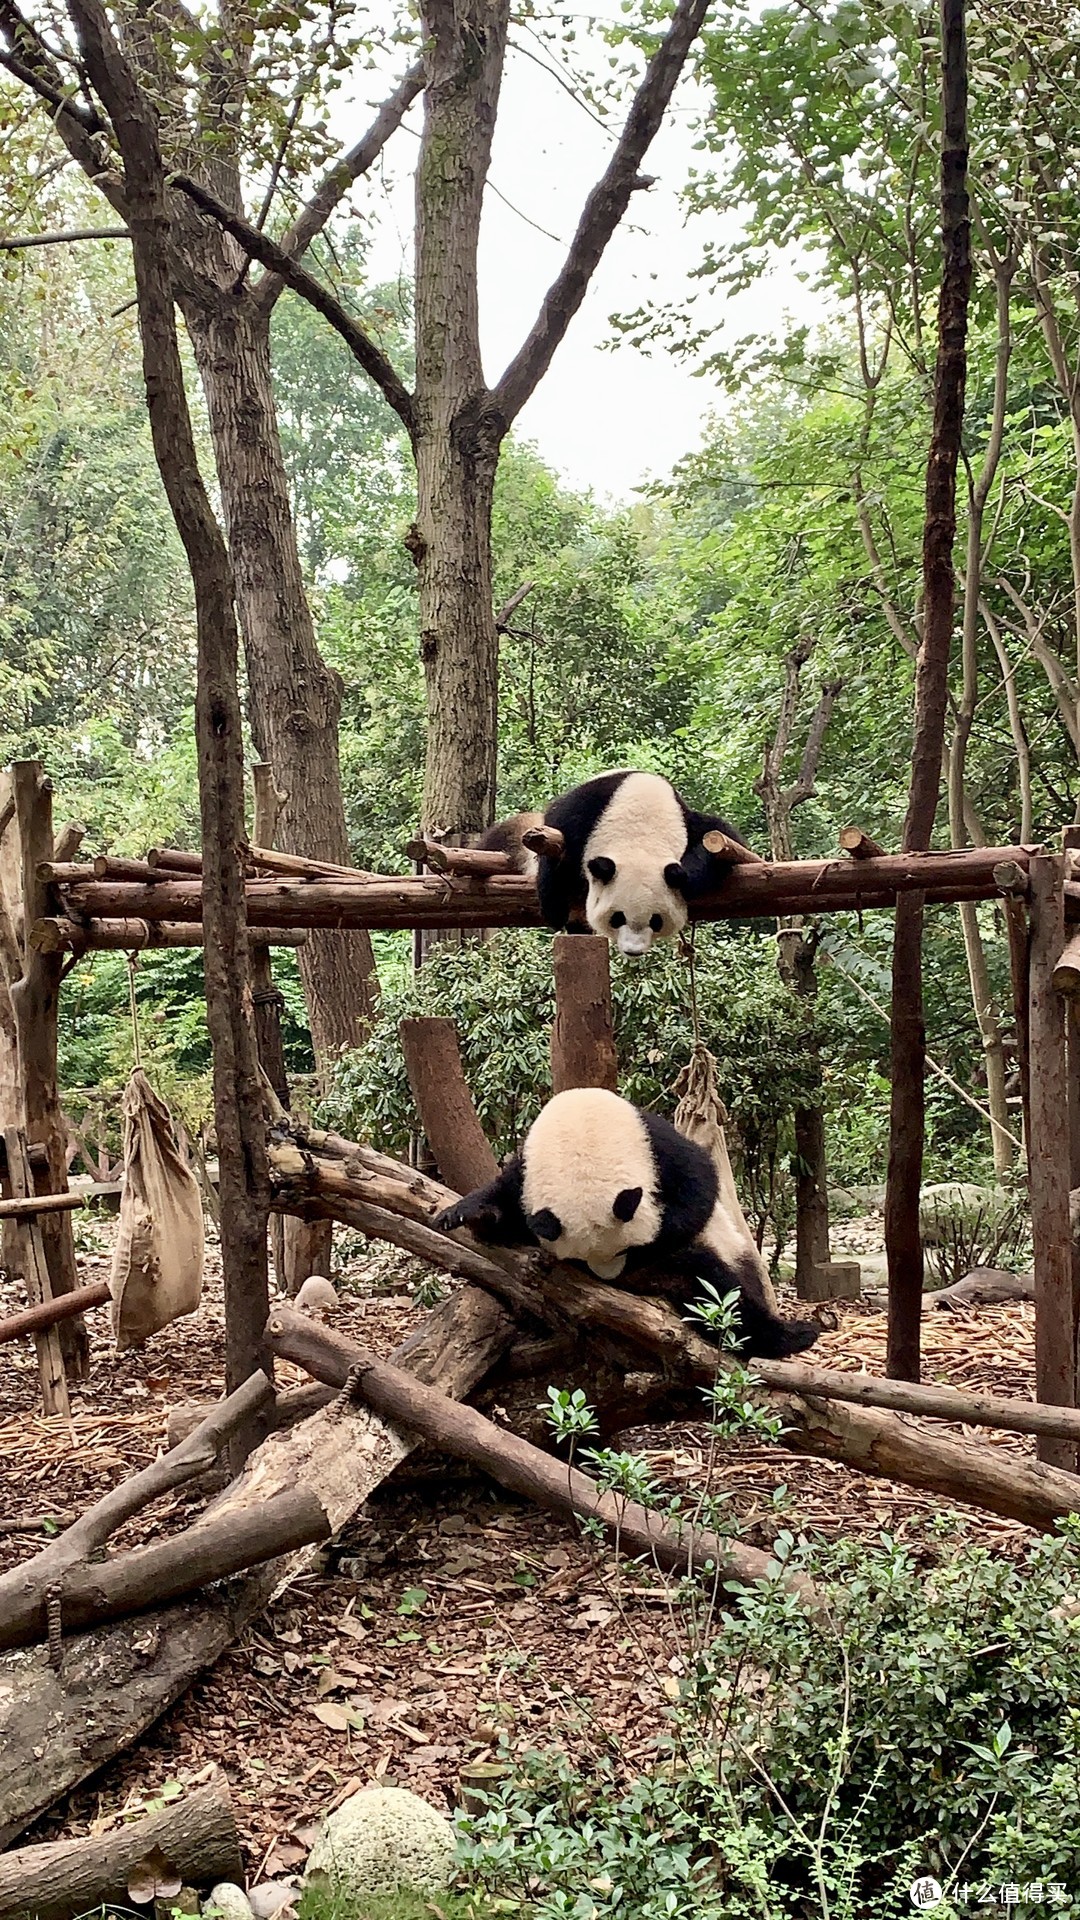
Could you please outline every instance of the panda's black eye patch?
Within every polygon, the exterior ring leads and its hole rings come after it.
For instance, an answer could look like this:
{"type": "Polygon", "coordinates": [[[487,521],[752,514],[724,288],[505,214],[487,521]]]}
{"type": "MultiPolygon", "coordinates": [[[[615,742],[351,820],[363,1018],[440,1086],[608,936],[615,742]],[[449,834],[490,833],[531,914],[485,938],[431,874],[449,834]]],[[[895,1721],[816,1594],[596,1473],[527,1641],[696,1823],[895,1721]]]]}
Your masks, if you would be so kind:
{"type": "Polygon", "coordinates": [[[611,914],[609,923],[612,928],[620,928],[626,924],[626,916],[624,912],[617,910],[611,914]]]}
{"type": "Polygon", "coordinates": [[[654,933],[658,933],[662,931],[664,924],[663,917],[658,913],[651,916],[649,923],[650,928],[654,933]]]}
{"type": "Polygon", "coordinates": [[[545,1208],[527,1217],[526,1225],[537,1239],[549,1242],[557,1241],[562,1233],[562,1223],[552,1210],[545,1208]]]}
{"type": "Polygon", "coordinates": [[[612,1210],[614,1217],[623,1222],[629,1222],[634,1216],[640,1204],[643,1194],[642,1186],[620,1190],[613,1203],[612,1210]]]}

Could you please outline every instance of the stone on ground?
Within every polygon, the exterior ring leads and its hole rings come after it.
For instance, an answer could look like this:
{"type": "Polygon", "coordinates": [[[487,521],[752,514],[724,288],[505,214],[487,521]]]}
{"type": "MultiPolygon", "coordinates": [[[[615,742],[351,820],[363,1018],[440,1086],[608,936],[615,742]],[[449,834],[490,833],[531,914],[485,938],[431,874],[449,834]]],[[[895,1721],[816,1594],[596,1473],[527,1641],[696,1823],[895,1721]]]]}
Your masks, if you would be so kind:
{"type": "Polygon", "coordinates": [[[454,1842],[452,1827],[444,1816],[412,1792],[397,1787],[359,1790],[329,1815],[307,1861],[306,1880],[321,1880],[352,1894],[391,1893],[401,1888],[433,1893],[446,1887],[453,1866],[454,1842]]]}

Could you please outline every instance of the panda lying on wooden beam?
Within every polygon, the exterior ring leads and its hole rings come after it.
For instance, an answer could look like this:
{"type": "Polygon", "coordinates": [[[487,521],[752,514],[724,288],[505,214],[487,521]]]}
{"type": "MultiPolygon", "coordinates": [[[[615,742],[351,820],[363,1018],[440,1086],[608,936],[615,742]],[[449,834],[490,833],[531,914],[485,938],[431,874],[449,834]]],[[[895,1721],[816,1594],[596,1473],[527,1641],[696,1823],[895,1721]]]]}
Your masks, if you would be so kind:
{"type": "Polygon", "coordinates": [[[477,842],[478,847],[509,853],[517,871],[535,878],[544,920],[551,928],[603,934],[625,955],[644,955],[654,940],[676,936],[687,923],[689,901],[720,881],[730,864],[706,851],[702,843],[707,832],[718,831],[741,846],[741,839],[724,819],[691,810],[665,777],[620,770],[592,778],[555,800],[544,813],[520,813],[494,825],[477,842]],[[522,834],[541,826],[558,829],[564,842],[561,856],[533,853],[524,844],[522,834]]]}
{"type": "Polygon", "coordinates": [[[595,1088],[565,1090],[548,1102],[529,1131],[521,1152],[509,1160],[497,1178],[440,1213],[433,1224],[444,1232],[467,1225],[479,1238],[502,1244],[538,1243],[559,1260],[582,1262],[601,1280],[620,1280],[634,1292],[662,1294],[682,1309],[701,1296],[704,1281],[722,1294],[739,1291],[742,1351],[776,1358],[804,1351],[819,1337],[816,1324],[780,1320],[766,1300],[752,1260],[719,1197],[718,1176],[711,1156],[661,1117],[641,1111],[612,1092],[595,1088]],[[660,1271],[634,1272],[644,1259],[656,1263],[660,1271]]]}

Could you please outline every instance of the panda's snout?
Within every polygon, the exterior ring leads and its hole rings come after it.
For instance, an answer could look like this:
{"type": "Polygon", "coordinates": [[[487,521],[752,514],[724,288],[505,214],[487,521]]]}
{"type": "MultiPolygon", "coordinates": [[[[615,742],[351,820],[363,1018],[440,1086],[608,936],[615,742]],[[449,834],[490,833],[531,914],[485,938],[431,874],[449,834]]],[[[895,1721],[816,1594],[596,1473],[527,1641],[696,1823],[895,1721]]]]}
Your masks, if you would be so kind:
{"type": "Polygon", "coordinates": [[[618,929],[616,946],[619,952],[629,956],[641,956],[649,951],[654,937],[651,929],[647,927],[637,930],[625,925],[618,929]]]}

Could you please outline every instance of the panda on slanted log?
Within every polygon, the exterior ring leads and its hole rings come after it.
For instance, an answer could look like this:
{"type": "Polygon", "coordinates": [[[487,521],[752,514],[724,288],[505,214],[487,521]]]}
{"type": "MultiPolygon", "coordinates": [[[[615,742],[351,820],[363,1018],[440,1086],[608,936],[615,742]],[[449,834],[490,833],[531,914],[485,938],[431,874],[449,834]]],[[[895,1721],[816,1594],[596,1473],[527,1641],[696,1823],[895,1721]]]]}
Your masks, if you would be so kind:
{"type": "Polygon", "coordinates": [[[634,1292],[661,1293],[682,1309],[701,1296],[704,1281],[722,1295],[738,1290],[743,1351],[768,1357],[782,1357],[806,1350],[819,1336],[816,1324],[781,1320],[766,1301],[757,1270],[719,1197],[718,1176],[711,1156],[661,1117],[640,1110],[614,1093],[596,1087],[566,1090],[550,1099],[529,1131],[520,1153],[509,1160],[497,1178],[442,1212],[433,1223],[444,1232],[466,1225],[480,1238],[499,1244],[539,1244],[557,1259],[582,1263],[601,1280],[618,1280],[634,1292]],[[637,1271],[643,1261],[658,1263],[661,1272],[637,1271]]]}
{"type": "Polygon", "coordinates": [[[543,919],[551,928],[603,934],[624,954],[643,955],[655,940],[676,936],[687,923],[688,902],[721,880],[729,864],[705,851],[703,837],[715,829],[742,845],[739,835],[723,818],[693,811],[663,776],[619,770],[592,778],[555,800],[544,813],[520,813],[496,824],[477,841],[479,847],[509,853],[517,871],[536,879],[543,919]],[[522,844],[524,831],[542,825],[561,831],[565,850],[560,858],[534,854],[522,844]]]}

